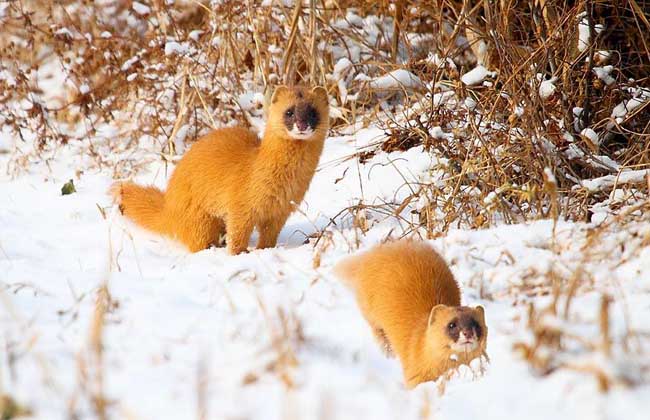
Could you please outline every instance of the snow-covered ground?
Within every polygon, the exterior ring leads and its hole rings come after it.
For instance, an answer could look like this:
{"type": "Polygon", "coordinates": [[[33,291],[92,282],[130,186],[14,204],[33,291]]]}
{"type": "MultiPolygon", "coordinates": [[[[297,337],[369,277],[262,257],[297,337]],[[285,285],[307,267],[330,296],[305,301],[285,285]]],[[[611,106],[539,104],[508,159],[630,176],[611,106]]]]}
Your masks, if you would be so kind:
{"type": "MultiPolygon", "coordinates": [[[[371,127],[353,135],[329,138],[319,168],[301,209],[285,225],[278,248],[229,257],[222,248],[190,254],[175,243],[140,230],[119,216],[106,194],[113,172],[88,169],[77,175],[78,158],[72,148],[62,148],[50,162],[31,165],[28,173],[10,179],[2,169],[0,216],[0,389],[33,410],[35,419],[93,418],[93,392],[107,397],[108,411],[114,419],[362,419],[430,418],[445,419],[646,419],[650,406],[647,335],[650,318],[650,228],[641,224],[599,233],[589,224],[543,221],[477,231],[454,230],[432,242],[449,263],[462,287],[464,304],[484,304],[489,330],[489,364],[463,369],[444,386],[428,382],[411,391],[404,389],[398,360],[385,358],[357,309],[352,295],[332,276],[331,268],[343,255],[371,246],[389,235],[399,237],[405,229],[395,218],[368,212],[368,232],[355,228],[346,212],[330,223],[344,208],[359,203],[400,202],[409,192],[407,182],[436,176],[427,170],[434,159],[420,148],[388,154],[380,153],[364,164],[345,158],[383,133],[371,127]],[[530,303],[539,311],[551,305],[551,275],[565,288],[578,272],[587,277],[573,297],[568,318],[551,317],[545,322],[568,329],[580,339],[565,339],[562,354],[546,355],[573,367],[541,376],[512,348],[535,340],[527,325],[530,303]],[[103,330],[103,362],[97,364],[93,348],[98,290],[105,283],[111,296],[103,330]],[[587,343],[599,341],[598,322],[602,294],[615,297],[610,309],[611,358],[587,343]],[[614,383],[609,393],[600,393],[595,376],[579,366],[595,366],[616,378],[641,384],[629,387],[614,383]],[[60,187],[72,177],[78,192],[62,196],[60,187]],[[317,242],[306,237],[327,227],[327,233],[317,242]],[[623,341],[636,350],[623,355],[623,341]]],[[[167,177],[161,164],[152,162],[136,181],[164,186],[167,177]]],[[[0,155],[0,168],[5,168],[11,155],[0,155]]]]}

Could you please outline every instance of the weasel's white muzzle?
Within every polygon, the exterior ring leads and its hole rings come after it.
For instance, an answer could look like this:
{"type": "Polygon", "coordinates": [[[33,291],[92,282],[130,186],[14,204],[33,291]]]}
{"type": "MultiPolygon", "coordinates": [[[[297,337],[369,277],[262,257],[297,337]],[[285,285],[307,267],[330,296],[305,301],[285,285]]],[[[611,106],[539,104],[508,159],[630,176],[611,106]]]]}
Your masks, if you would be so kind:
{"type": "Polygon", "coordinates": [[[458,340],[450,346],[451,350],[457,353],[468,353],[474,351],[478,346],[478,340],[474,337],[468,339],[463,332],[460,332],[458,340]]]}
{"type": "Polygon", "coordinates": [[[289,135],[292,139],[299,140],[306,140],[310,139],[313,135],[315,131],[311,128],[305,129],[307,130],[302,130],[302,131],[297,128],[295,123],[290,131],[288,131],[289,135]]]}

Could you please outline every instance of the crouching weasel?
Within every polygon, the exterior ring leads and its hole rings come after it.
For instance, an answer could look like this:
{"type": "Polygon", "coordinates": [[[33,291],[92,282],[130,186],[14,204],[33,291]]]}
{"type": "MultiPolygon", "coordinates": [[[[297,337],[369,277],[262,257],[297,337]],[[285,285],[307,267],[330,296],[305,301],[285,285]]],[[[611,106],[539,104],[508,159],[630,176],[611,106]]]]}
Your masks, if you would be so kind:
{"type": "Polygon", "coordinates": [[[253,229],[257,227],[259,234],[258,248],[274,247],[280,232],[288,217],[302,200],[314,175],[323,147],[329,124],[329,107],[327,93],[323,87],[309,88],[279,86],[275,91],[270,101],[265,132],[261,142],[255,133],[242,127],[218,129],[198,140],[183,157],[178,164],[165,191],[128,182],[116,183],[111,188],[111,192],[123,215],[145,228],[178,240],[193,252],[199,251],[219,242],[225,231],[227,249],[231,255],[245,252],[253,229]]]}
{"type": "Polygon", "coordinates": [[[487,334],[483,307],[477,306],[473,308],[462,306],[459,286],[443,259],[429,246],[422,242],[403,240],[377,246],[366,252],[345,259],[335,267],[335,274],[346,282],[355,293],[360,310],[370,325],[377,339],[389,355],[395,352],[401,363],[406,387],[411,388],[422,382],[435,380],[449,370],[486,354],[487,334]]]}

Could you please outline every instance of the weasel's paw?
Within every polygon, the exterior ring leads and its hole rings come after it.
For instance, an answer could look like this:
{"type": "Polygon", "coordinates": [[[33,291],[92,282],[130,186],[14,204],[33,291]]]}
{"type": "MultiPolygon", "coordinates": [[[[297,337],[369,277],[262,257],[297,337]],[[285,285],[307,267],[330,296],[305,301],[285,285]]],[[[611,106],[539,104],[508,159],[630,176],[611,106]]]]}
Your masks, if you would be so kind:
{"type": "Polygon", "coordinates": [[[390,358],[394,357],[394,353],[393,353],[391,344],[382,328],[375,328],[374,333],[377,341],[385,356],[390,358]]]}

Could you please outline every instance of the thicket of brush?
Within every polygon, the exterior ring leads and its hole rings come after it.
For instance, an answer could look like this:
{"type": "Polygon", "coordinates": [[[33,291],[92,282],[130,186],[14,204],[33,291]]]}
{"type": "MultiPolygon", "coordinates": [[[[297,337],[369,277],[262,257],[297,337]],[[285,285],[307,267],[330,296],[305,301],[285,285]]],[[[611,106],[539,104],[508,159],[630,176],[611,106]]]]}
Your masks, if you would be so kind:
{"type": "MultiPolygon", "coordinates": [[[[3,28],[0,77],[0,124],[22,138],[29,130],[37,133],[35,150],[23,149],[9,170],[16,171],[44,152],[72,142],[81,142],[98,165],[114,167],[116,177],[131,174],[142,162],[127,153],[145,140],[153,141],[152,151],[168,159],[210,127],[234,123],[249,124],[252,116],[261,116],[263,95],[241,95],[251,91],[260,93],[277,84],[298,82],[327,85],[337,111],[335,129],[356,121],[383,121],[388,137],[377,149],[399,150],[422,144],[446,158],[444,183],[420,186],[413,198],[425,197],[428,205],[414,209],[429,232],[445,231],[451,225],[487,226],[496,219],[516,221],[559,214],[576,219],[589,218],[589,205],[604,199],[609,192],[582,188],[580,180],[617,173],[624,168],[646,168],[650,160],[648,96],[650,53],[646,35],[650,29],[650,4],[646,1],[456,1],[414,2],[308,1],[289,7],[284,2],[196,1],[192,0],[139,2],[120,0],[98,2],[17,0],[8,3],[0,13],[3,28]],[[407,69],[419,82],[397,89],[383,89],[371,80],[396,69],[407,69]],[[65,79],[65,93],[56,97],[43,96],[44,75],[61,71],[65,79]],[[494,73],[482,83],[468,86],[459,79],[479,62],[494,73]],[[101,130],[105,122],[115,130],[101,130]]],[[[361,160],[375,153],[372,149],[359,154],[361,160]]]]}
{"type": "Polygon", "coordinates": [[[445,187],[454,189],[452,194],[429,193],[443,200],[430,200],[431,204],[444,210],[443,229],[451,223],[466,220],[470,225],[481,226],[497,217],[515,221],[561,214],[567,217],[582,220],[590,218],[590,205],[606,198],[612,187],[585,189],[580,181],[618,172],[626,168],[647,168],[650,161],[650,114],[647,102],[649,91],[650,50],[644,33],[649,29],[650,2],[625,1],[536,1],[500,2],[464,2],[462,7],[444,3],[446,7],[433,6],[430,12],[441,28],[452,19],[456,27],[436,32],[439,56],[456,58],[467,51],[467,42],[450,48],[447,33],[453,29],[464,35],[477,60],[497,73],[482,84],[469,87],[458,81],[458,76],[473,66],[431,66],[414,62],[411,66],[423,79],[435,81],[434,93],[452,89],[464,103],[454,109],[427,98],[421,111],[407,123],[392,124],[391,139],[395,146],[423,143],[449,159],[449,182],[445,187]],[[454,136],[436,136],[430,129],[438,125],[454,136]],[[580,39],[580,32],[589,33],[588,43],[580,39]],[[636,108],[636,97],[646,102],[636,108]]]}
{"type": "Polygon", "coordinates": [[[170,160],[209,128],[226,124],[254,125],[263,112],[264,93],[279,83],[321,84],[329,88],[335,117],[334,132],[354,122],[381,124],[388,135],[354,156],[363,161],[380,151],[402,150],[421,145],[443,158],[434,170],[445,174],[442,180],[411,186],[414,193],[403,202],[384,203],[383,214],[415,213],[416,226],[435,236],[453,226],[485,227],[497,220],[518,221],[542,217],[589,219],[592,205],[600,203],[616,209],[647,195],[644,177],[617,178],[622,170],[648,168],[650,161],[650,47],[645,35],[650,29],[649,1],[448,1],[422,2],[306,1],[289,6],[279,1],[207,1],[189,0],[140,2],[116,0],[98,2],[17,0],[5,4],[0,12],[3,35],[0,39],[0,127],[27,142],[21,143],[7,171],[18,172],[35,160],[47,159],[58,148],[73,145],[92,158],[95,165],[113,168],[116,177],[126,177],[145,164],[142,154],[132,154],[139,147],[151,151],[150,158],[170,160]],[[492,73],[476,84],[461,78],[479,63],[492,73]],[[588,189],[581,181],[614,174],[613,178],[588,189]],[[52,96],[51,81],[65,80],[52,96]]]}

